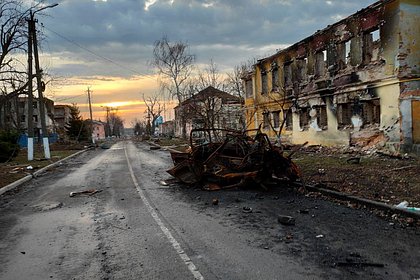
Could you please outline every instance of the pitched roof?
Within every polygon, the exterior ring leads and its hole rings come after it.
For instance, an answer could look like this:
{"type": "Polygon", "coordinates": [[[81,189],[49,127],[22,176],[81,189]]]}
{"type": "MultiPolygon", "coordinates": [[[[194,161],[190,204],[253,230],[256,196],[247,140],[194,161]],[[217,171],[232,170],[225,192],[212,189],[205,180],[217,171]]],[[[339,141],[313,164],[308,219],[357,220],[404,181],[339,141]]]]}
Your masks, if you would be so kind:
{"type": "Polygon", "coordinates": [[[210,97],[217,97],[222,99],[223,103],[231,102],[235,102],[240,103],[241,99],[228,93],[215,88],[212,86],[208,86],[208,87],[202,90],[190,98],[182,102],[182,106],[192,102],[203,101],[210,97]]]}

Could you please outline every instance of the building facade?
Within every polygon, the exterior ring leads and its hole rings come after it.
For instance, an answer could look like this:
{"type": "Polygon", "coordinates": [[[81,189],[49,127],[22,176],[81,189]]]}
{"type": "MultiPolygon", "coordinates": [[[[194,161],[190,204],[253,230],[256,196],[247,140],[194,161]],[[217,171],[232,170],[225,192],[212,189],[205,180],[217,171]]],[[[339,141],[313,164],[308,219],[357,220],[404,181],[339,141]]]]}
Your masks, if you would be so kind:
{"type": "Polygon", "coordinates": [[[299,144],[307,141],[311,144],[334,145],[378,146],[397,151],[410,151],[419,149],[420,139],[420,46],[420,2],[412,0],[386,0],[377,2],[362,10],[270,56],[258,61],[253,70],[244,79],[246,92],[245,107],[247,128],[260,128],[271,137],[281,136],[281,140],[299,144]]]}
{"type": "Polygon", "coordinates": [[[242,104],[241,99],[211,86],[209,86],[183,102],[174,108],[175,112],[175,137],[182,137],[182,117],[185,117],[186,127],[186,135],[188,136],[193,128],[212,128],[231,129],[235,130],[242,129],[242,104]]]}
{"type": "MultiPolygon", "coordinates": [[[[93,120],[92,123],[92,139],[96,140],[94,141],[101,140],[102,140],[106,138],[105,133],[105,123],[98,121],[93,120]]],[[[89,123],[90,123],[90,119],[89,121],[85,121],[89,123]]]]}
{"type": "MultiPolygon", "coordinates": [[[[31,118],[28,117],[28,97],[18,97],[15,99],[10,101],[4,109],[7,110],[7,114],[5,114],[5,124],[9,127],[11,127],[23,133],[27,133],[28,126],[28,122],[31,121],[33,122],[34,130],[34,136],[38,138],[41,134],[41,120],[40,105],[38,98],[33,98],[33,114],[31,118]]],[[[47,98],[43,98],[44,102],[43,106],[44,106],[45,117],[46,126],[48,133],[54,132],[54,122],[53,118],[54,106],[54,102],[47,98]]]]}

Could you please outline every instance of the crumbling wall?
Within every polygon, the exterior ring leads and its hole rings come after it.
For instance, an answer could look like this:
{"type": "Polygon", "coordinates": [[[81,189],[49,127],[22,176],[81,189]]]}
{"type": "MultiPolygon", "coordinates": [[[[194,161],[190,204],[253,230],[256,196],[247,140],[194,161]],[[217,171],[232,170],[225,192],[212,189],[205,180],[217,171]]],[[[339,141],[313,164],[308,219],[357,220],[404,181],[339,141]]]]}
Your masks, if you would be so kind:
{"type": "MultiPolygon", "coordinates": [[[[413,123],[418,122],[417,115],[412,113],[412,102],[419,99],[418,93],[414,98],[412,92],[419,90],[418,85],[412,86],[410,92],[401,88],[406,82],[418,81],[419,72],[420,2],[413,0],[390,0],[377,2],[351,16],[336,23],[269,57],[260,60],[255,66],[255,96],[253,100],[259,124],[264,120],[263,113],[267,124],[267,116],[278,110],[279,104],[283,110],[293,109],[292,120],[282,132],[292,143],[302,143],[306,141],[313,144],[337,145],[337,144],[389,146],[398,151],[400,144],[413,143],[413,123]],[[265,81],[263,90],[261,79],[265,81]],[[272,65],[276,66],[274,72],[272,65]]],[[[264,132],[271,136],[272,132],[266,124],[264,132]]]]}
{"type": "MultiPolygon", "coordinates": [[[[326,145],[349,145],[350,133],[348,130],[338,130],[333,128],[337,128],[337,119],[333,110],[334,106],[332,105],[330,100],[327,100],[326,105],[326,110],[328,121],[328,129],[324,130],[320,129],[318,125],[315,125],[317,120],[316,115],[311,115],[310,123],[312,123],[307,130],[301,130],[299,122],[299,112],[293,113],[293,132],[288,139],[293,143],[301,143],[307,141],[309,145],[317,144],[326,145]]],[[[312,103],[312,100],[309,100],[309,103],[312,103]]]]}

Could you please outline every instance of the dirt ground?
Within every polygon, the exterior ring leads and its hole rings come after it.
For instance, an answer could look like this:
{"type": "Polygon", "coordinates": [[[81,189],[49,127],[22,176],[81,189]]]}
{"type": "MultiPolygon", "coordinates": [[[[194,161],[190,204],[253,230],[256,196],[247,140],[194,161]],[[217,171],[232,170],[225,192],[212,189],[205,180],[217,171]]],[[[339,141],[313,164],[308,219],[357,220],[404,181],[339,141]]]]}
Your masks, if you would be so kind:
{"type": "Polygon", "coordinates": [[[397,157],[376,153],[369,153],[346,149],[328,148],[320,146],[313,146],[301,150],[292,156],[294,161],[301,168],[304,183],[351,194],[359,197],[382,202],[394,205],[404,201],[409,202],[409,206],[420,207],[420,158],[406,155],[401,157],[397,157]]]}

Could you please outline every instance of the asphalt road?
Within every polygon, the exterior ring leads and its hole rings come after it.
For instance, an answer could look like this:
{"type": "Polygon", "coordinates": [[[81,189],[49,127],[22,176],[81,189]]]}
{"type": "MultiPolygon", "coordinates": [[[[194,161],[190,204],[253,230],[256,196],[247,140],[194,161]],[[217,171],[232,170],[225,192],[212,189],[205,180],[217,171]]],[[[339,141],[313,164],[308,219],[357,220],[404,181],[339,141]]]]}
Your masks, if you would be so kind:
{"type": "Polygon", "coordinates": [[[178,184],[166,186],[159,182],[170,177],[165,171],[172,165],[168,152],[150,150],[146,143],[118,142],[108,150],[88,151],[12,192],[4,194],[0,199],[0,279],[414,279],[420,279],[420,230],[379,218],[365,209],[352,209],[323,199],[303,196],[292,190],[283,189],[267,192],[258,190],[215,192],[188,189],[178,184]],[[293,215],[296,219],[296,226],[281,226],[277,221],[278,214],[293,215]],[[90,189],[101,191],[92,195],[76,195],[70,198],[70,193],[90,189]],[[211,204],[214,198],[218,199],[219,205],[211,204]],[[243,211],[244,207],[252,208],[253,212],[243,211]]]}

